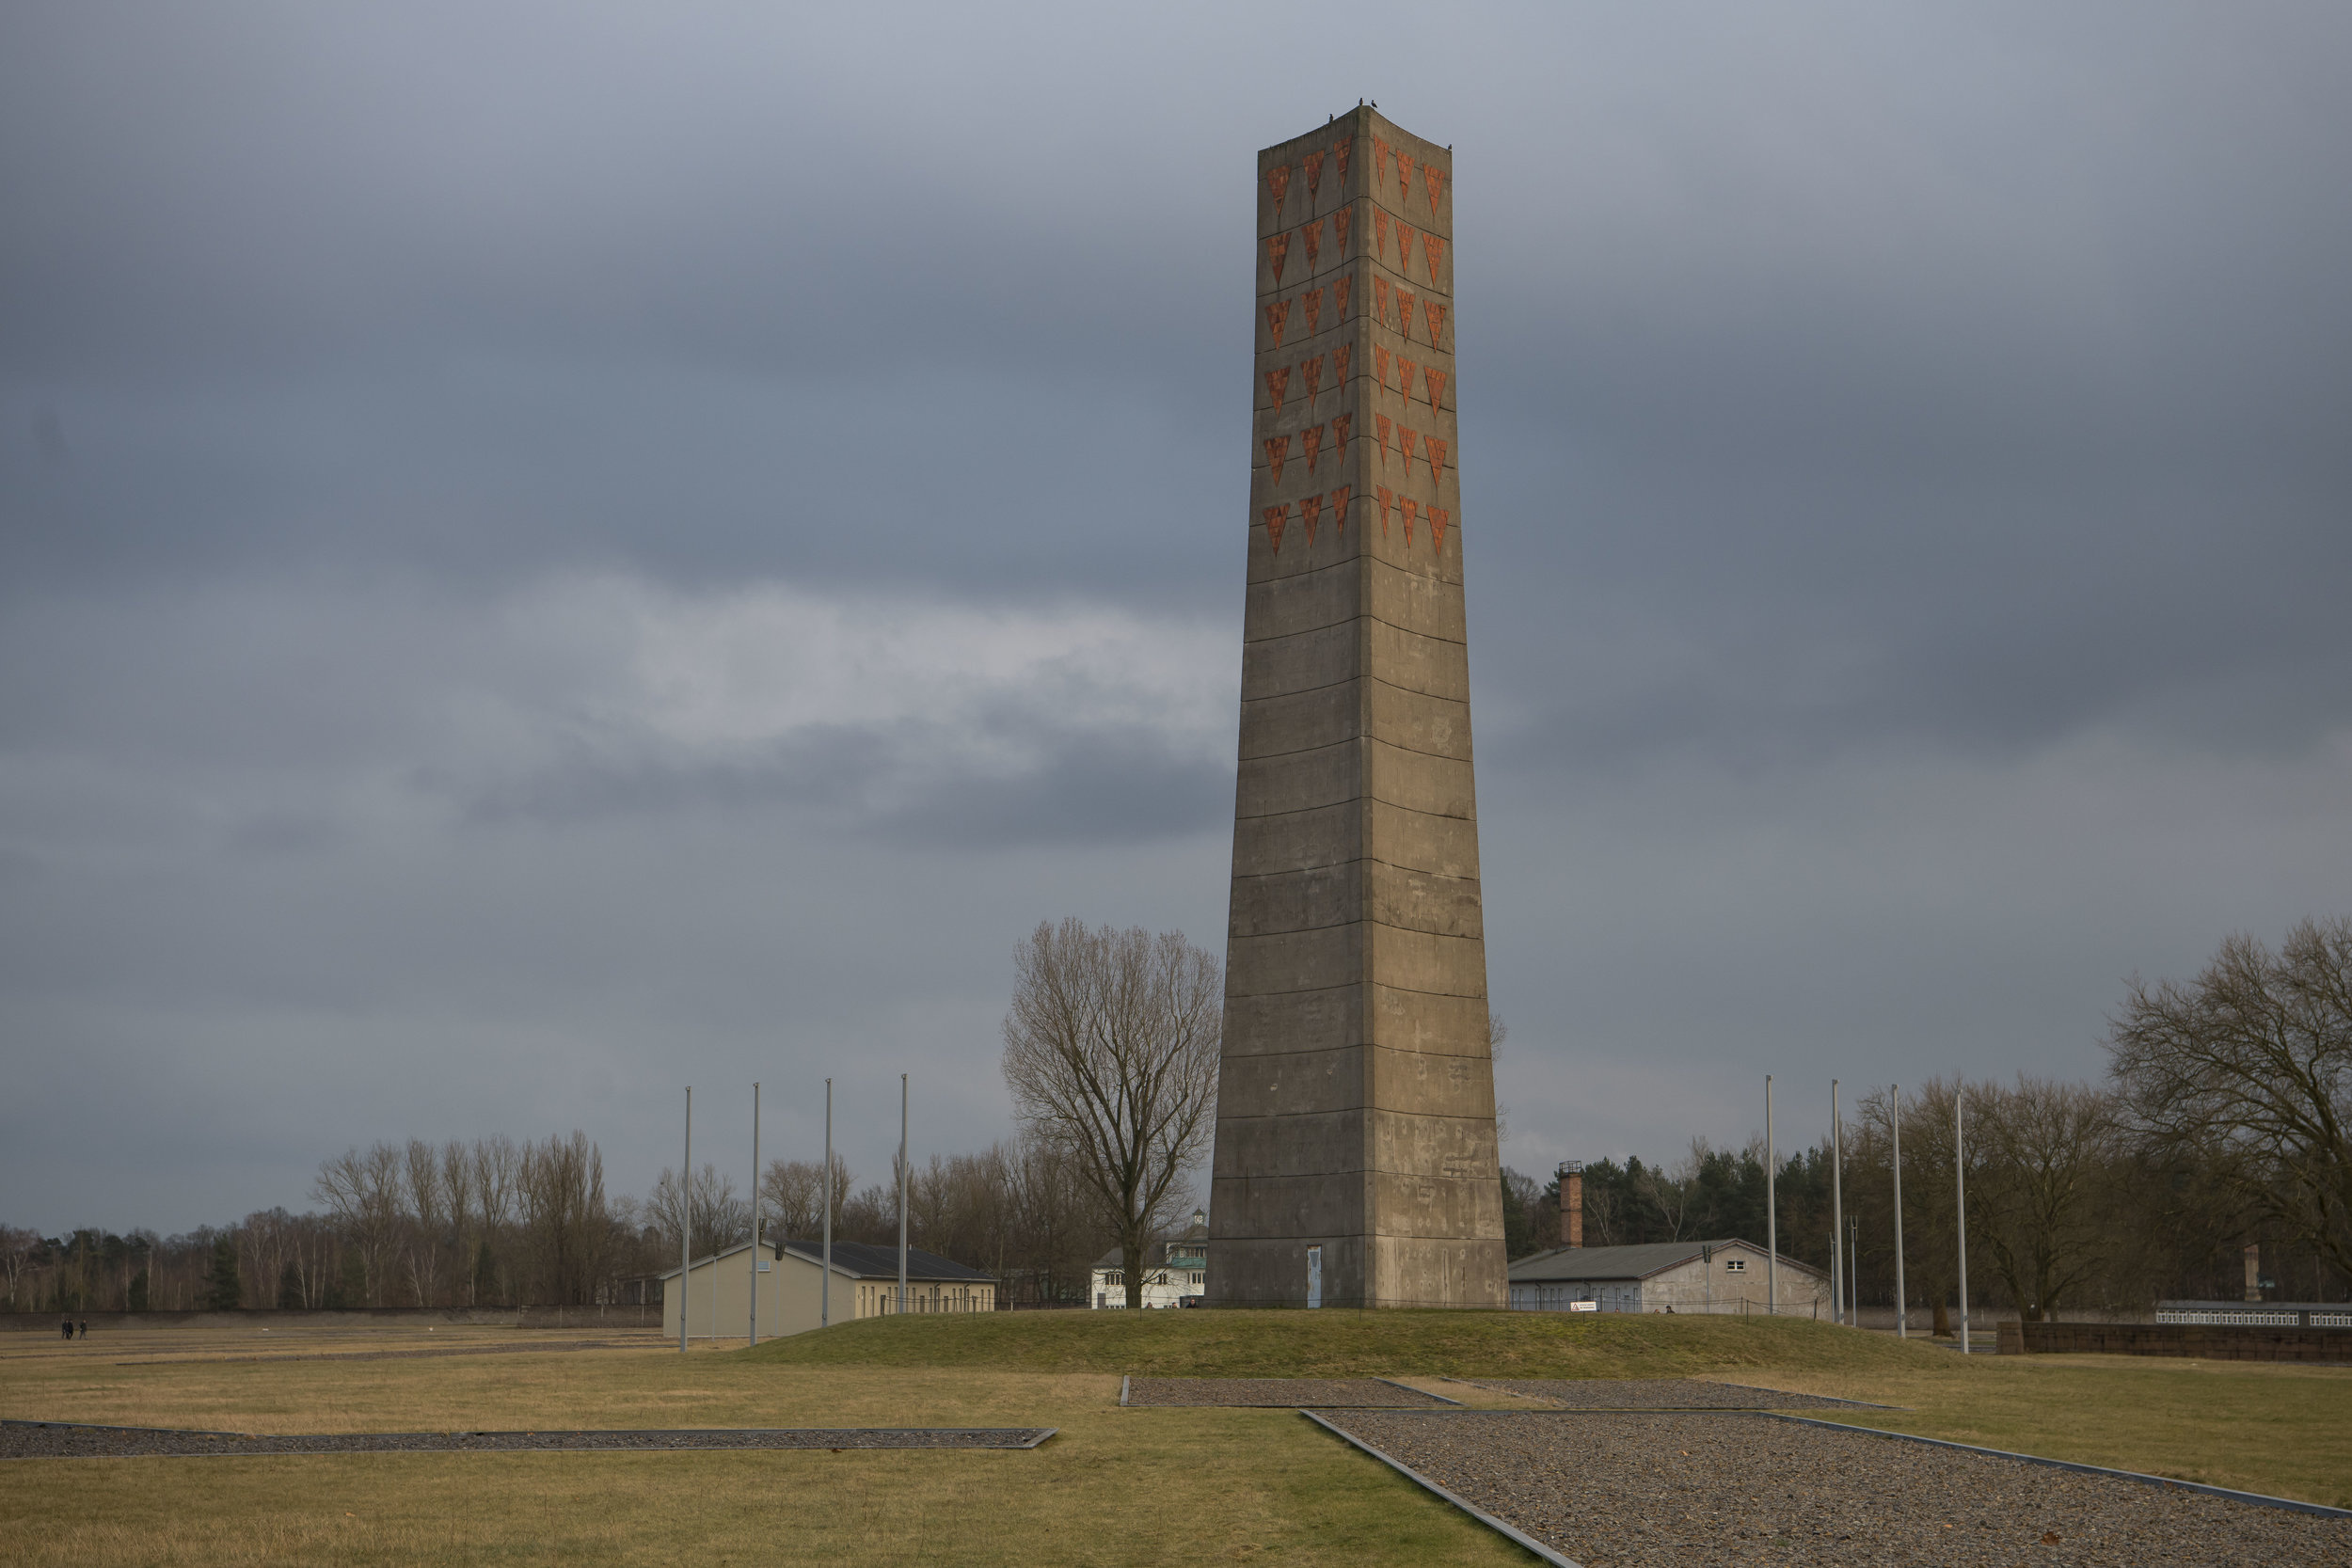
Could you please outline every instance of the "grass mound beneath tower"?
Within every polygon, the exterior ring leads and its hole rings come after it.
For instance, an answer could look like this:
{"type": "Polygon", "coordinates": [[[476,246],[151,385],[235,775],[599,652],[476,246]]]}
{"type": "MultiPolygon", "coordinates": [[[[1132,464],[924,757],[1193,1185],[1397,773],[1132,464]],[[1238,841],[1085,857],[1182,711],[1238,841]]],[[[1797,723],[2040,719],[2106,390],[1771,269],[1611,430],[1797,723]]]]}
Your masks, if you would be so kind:
{"type": "Polygon", "coordinates": [[[740,1354],[767,1362],[817,1367],[967,1368],[1043,1372],[1109,1372],[1159,1376],[1262,1376],[1656,1377],[1773,1372],[1892,1372],[1939,1365],[1948,1352],[1802,1320],[1692,1316],[1328,1309],[1317,1311],[1069,1311],[868,1319],[780,1340],[740,1354]]]}

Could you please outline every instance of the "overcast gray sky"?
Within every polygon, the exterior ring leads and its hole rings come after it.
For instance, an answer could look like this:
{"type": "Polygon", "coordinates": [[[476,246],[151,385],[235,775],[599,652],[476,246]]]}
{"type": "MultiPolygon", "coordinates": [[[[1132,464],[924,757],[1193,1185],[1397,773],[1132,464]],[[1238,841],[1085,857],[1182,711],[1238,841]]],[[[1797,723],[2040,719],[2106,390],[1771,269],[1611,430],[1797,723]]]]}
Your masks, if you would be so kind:
{"type": "Polygon", "coordinates": [[[0,1220],[175,1229],[305,1197],[321,1158],[372,1139],[589,1131],[626,1192],[675,1157],[679,1085],[698,1085],[698,1147],[747,1166],[750,1080],[765,1081],[769,1150],[813,1156],[822,1077],[861,1177],[886,1164],[899,1070],[914,1074],[917,1152],[978,1147],[1009,1130],[996,1040],[1015,941],[1042,917],[1173,927],[1223,950],[1246,529],[1254,152],[1364,97],[1456,153],[1464,507],[1492,995],[1514,1027],[1502,1075],[1514,1165],[1743,1139],[1776,1072],[1790,1143],[1821,1131],[1828,1081],[2101,1070],[2100,1035],[2128,974],[2191,972],[2222,936],[2352,910],[2352,12],[2334,5],[1324,7],[114,6],[14,5],[0,30],[0,1220]]]}

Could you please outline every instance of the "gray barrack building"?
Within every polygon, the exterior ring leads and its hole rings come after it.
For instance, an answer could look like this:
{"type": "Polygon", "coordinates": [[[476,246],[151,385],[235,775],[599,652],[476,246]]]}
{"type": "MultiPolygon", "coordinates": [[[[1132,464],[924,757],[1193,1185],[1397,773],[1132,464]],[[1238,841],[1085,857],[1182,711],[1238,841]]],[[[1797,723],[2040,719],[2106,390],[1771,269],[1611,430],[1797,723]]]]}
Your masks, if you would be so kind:
{"type": "MultiPolygon", "coordinates": [[[[1561,1247],[1520,1259],[1508,1268],[1508,1306],[1513,1310],[1759,1314],[1768,1310],[1768,1252],[1755,1243],[1734,1239],[1593,1247],[1561,1247]]],[[[1827,1275],[1783,1255],[1778,1259],[1777,1302],[1780,1315],[1817,1315],[1830,1304],[1827,1275]]]]}

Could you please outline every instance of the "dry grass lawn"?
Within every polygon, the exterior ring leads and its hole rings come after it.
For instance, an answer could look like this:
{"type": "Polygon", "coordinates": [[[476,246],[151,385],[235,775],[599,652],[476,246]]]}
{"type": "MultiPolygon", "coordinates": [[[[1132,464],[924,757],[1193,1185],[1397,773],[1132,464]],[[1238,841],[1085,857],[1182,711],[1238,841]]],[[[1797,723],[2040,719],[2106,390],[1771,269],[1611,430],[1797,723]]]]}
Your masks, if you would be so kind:
{"type": "Polygon", "coordinates": [[[1525,1562],[1510,1546],[1287,1412],[1117,1408],[1118,1374],[1394,1375],[1462,1398],[1440,1375],[1704,1375],[1912,1406],[1839,1418],[2352,1506],[2352,1371],[2113,1357],[1976,1358],[1812,1325],[1683,1319],[1567,1320],[1479,1314],[1168,1314],[915,1319],[848,1326],[751,1352],[678,1354],[648,1338],[616,1348],[528,1352],[520,1346],[615,1337],[498,1329],[275,1335],[167,1330],[67,1345],[29,1334],[0,1338],[0,1416],[266,1432],[735,1425],[1054,1425],[1062,1434],[1034,1452],[417,1455],[18,1462],[0,1465],[0,1534],[12,1563],[787,1561],[1069,1564],[1279,1560],[1291,1563],[1525,1562]],[[420,1348],[496,1353],[357,1360],[314,1358],[420,1348]]]}

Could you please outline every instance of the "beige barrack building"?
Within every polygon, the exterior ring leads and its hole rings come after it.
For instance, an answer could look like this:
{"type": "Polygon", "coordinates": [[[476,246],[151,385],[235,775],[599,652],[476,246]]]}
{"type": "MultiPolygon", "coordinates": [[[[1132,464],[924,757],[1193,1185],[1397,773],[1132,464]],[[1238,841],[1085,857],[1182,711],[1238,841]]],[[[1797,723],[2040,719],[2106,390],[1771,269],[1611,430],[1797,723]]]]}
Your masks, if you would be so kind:
{"type": "MultiPolygon", "coordinates": [[[[767,1242],[755,1249],[748,1243],[693,1263],[681,1296],[678,1269],[662,1275],[665,1334],[678,1336],[681,1300],[689,1313],[689,1338],[747,1338],[751,1329],[752,1280],[758,1279],[758,1332],[763,1338],[801,1333],[820,1326],[823,1272],[820,1242],[767,1242]]],[[[898,1312],[898,1249],[836,1242],[832,1246],[831,1321],[836,1323],[898,1312]]],[[[995,1281],[985,1274],[918,1249],[909,1248],[906,1312],[913,1314],[959,1314],[994,1311],[995,1281]]]]}

